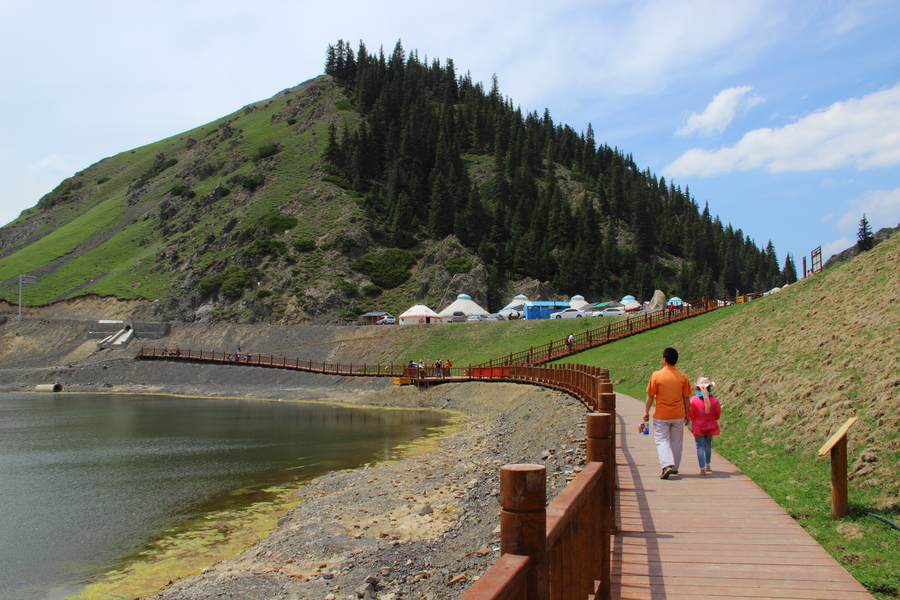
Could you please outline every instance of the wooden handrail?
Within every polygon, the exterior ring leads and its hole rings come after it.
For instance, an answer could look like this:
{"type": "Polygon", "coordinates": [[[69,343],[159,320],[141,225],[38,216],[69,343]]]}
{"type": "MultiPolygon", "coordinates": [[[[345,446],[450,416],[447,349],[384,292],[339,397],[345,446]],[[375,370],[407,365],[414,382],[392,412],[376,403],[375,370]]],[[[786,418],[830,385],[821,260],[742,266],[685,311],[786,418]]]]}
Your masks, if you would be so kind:
{"type": "Polygon", "coordinates": [[[526,600],[525,576],[530,565],[530,557],[511,554],[505,554],[466,591],[465,598],[469,600],[526,600]]]}
{"type": "Polygon", "coordinates": [[[558,496],[547,509],[547,545],[552,546],[559,538],[564,529],[570,524],[576,513],[593,490],[593,487],[599,483],[604,463],[593,462],[588,464],[558,496]]]}
{"type": "MultiPolygon", "coordinates": [[[[553,361],[565,356],[614,341],[638,333],[712,311],[719,307],[717,299],[705,303],[701,301],[688,305],[629,316],[628,318],[577,334],[571,346],[565,340],[551,341],[546,344],[474,365],[479,368],[516,365],[537,365],[553,361]]],[[[727,303],[730,299],[723,297],[723,302],[727,303]]],[[[758,294],[748,296],[754,297],[758,294]]]]}

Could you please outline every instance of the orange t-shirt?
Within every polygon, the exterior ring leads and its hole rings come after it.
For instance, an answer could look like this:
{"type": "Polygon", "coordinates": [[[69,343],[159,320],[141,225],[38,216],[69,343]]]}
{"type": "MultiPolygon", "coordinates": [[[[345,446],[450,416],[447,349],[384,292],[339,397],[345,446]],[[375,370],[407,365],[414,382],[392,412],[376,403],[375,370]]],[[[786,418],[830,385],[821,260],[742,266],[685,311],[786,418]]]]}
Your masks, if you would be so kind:
{"type": "Polygon", "coordinates": [[[653,415],[655,420],[669,420],[682,419],[686,417],[683,399],[691,396],[692,390],[690,382],[686,375],[678,370],[673,366],[666,365],[660,370],[653,373],[647,388],[647,393],[656,397],[656,407],[653,415]]]}

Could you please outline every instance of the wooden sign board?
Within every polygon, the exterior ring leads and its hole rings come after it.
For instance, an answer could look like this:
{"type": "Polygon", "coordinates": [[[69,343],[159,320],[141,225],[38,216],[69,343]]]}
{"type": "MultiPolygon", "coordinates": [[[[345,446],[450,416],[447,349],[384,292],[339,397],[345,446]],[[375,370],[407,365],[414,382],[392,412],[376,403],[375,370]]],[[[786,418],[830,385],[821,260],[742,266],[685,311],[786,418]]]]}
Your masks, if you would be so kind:
{"type": "Polygon", "coordinates": [[[818,452],[818,456],[823,456],[829,452],[846,434],[849,429],[858,419],[858,417],[853,417],[846,422],[820,449],[818,452]]]}

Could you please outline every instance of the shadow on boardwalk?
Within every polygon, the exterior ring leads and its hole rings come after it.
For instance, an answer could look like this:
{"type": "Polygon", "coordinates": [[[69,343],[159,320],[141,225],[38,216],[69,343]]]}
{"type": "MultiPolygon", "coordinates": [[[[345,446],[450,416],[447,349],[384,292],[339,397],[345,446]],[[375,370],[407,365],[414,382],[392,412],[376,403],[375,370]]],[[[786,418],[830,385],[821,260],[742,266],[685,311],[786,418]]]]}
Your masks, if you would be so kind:
{"type": "Polygon", "coordinates": [[[613,538],[613,598],[648,600],[690,600],[741,598],[813,599],[818,600],[869,600],[873,598],[859,583],[764,492],[732,464],[714,453],[711,474],[700,476],[692,434],[686,433],[679,475],[667,480],[659,479],[660,468],[652,436],[639,435],[636,429],[642,418],[644,402],[617,393],[618,439],[617,471],[619,476],[617,531],[613,538]]]}

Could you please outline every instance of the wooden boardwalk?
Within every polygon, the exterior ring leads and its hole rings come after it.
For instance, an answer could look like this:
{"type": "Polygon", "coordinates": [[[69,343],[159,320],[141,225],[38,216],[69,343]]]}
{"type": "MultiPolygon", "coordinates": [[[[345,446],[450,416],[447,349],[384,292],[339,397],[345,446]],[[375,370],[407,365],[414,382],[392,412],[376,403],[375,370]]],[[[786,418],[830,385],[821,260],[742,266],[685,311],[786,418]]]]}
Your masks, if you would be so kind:
{"type": "Polygon", "coordinates": [[[700,476],[693,437],[687,430],[680,473],[669,480],[659,480],[660,470],[653,439],[636,433],[643,414],[643,402],[617,393],[618,436],[617,467],[619,482],[617,524],[618,532],[613,538],[612,590],[614,599],[667,600],[783,599],[858,600],[873,598],[860,584],[764,492],[734,466],[714,453],[711,474],[700,476]]]}

